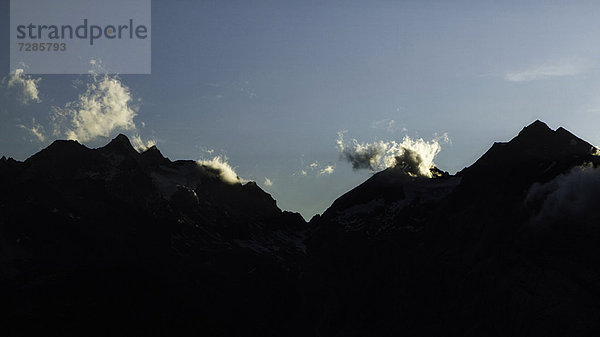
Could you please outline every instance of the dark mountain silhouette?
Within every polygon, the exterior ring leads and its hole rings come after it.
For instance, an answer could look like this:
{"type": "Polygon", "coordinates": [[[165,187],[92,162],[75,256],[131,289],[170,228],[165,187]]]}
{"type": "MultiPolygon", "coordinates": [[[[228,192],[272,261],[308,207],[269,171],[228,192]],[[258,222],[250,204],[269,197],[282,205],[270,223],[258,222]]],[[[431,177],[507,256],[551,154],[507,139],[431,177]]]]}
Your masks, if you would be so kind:
{"type": "MultiPolygon", "coordinates": [[[[495,143],[476,163],[453,176],[445,176],[429,179],[406,177],[391,168],[376,174],[364,183],[341,197],[320,217],[313,219],[314,232],[308,241],[308,261],[301,283],[312,285],[305,288],[303,318],[308,320],[306,335],[347,336],[377,335],[442,336],[591,336],[599,333],[600,267],[600,227],[566,220],[557,224],[532,224],[530,220],[537,210],[528,205],[527,198],[531,188],[569,174],[572,169],[589,162],[595,168],[599,158],[592,155],[595,148],[560,127],[555,132],[537,120],[508,143],[495,143]]],[[[597,220],[600,209],[587,209],[597,220]]],[[[591,187],[598,196],[600,185],[591,187]]],[[[591,168],[589,174],[600,175],[591,168]]]]}
{"type": "Polygon", "coordinates": [[[169,161],[155,146],[140,154],[133,149],[127,137],[120,135],[103,148],[90,149],[74,141],[57,141],[22,163],[4,158],[0,163],[0,285],[2,301],[0,317],[1,336],[39,335],[165,335],[197,331],[213,335],[273,335],[285,328],[294,316],[290,299],[295,292],[295,284],[287,280],[297,277],[298,260],[305,254],[303,242],[307,226],[299,214],[281,211],[274,200],[254,183],[225,183],[220,178],[218,169],[202,166],[193,161],[169,161]]]}
{"type": "Polygon", "coordinates": [[[170,161],[155,146],[138,154],[125,136],[120,135],[103,148],[90,149],[73,141],[58,141],[23,162],[1,157],[0,168],[0,335],[87,335],[328,336],[596,336],[600,331],[600,230],[600,214],[594,201],[600,190],[599,160],[594,147],[561,128],[554,130],[537,120],[507,143],[495,143],[478,161],[453,176],[433,167],[433,178],[409,176],[400,166],[383,170],[336,200],[329,209],[306,224],[299,214],[279,210],[274,199],[254,183],[229,183],[222,180],[218,169],[191,161],[170,161]]]}
{"type": "Polygon", "coordinates": [[[547,181],[572,167],[592,160],[592,152],[593,146],[577,137],[561,127],[555,131],[550,129],[546,124],[538,120],[526,127],[513,139],[506,143],[496,143],[479,159],[471,166],[456,174],[463,177],[464,185],[487,183],[503,186],[526,188],[534,181],[547,181]],[[496,179],[484,179],[491,176],[496,179]],[[508,186],[505,181],[511,181],[508,186]]]}

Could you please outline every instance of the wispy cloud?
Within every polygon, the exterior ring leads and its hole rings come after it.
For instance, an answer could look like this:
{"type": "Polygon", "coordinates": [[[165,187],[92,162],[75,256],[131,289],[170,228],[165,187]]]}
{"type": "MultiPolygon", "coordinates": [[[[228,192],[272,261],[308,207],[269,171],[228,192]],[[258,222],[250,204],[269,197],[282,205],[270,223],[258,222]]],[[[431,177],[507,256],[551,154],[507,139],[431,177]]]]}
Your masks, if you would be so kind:
{"type": "Polygon", "coordinates": [[[138,152],[142,152],[155,145],[156,145],[156,141],[154,139],[150,139],[145,141],[141,138],[139,134],[135,134],[135,135],[131,137],[131,141],[132,145],[138,152]]]}
{"type": "Polygon", "coordinates": [[[600,168],[596,168],[591,164],[587,164],[582,166],[573,168],[568,172],[560,175],[548,182],[542,184],[537,182],[531,186],[526,197],[526,204],[536,211],[530,220],[531,224],[548,226],[557,223],[581,223],[596,226],[598,217],[597,196],[600,186],[600,168]]]}
{"type": "Polygon", "coordinates": [[[318,161],[314,161],[307,165],[303,165],[300,170],[292,174],[294,176],[299,175],[305,177],[309,175],[315,177],[326,175],[330,175],[334,173],[335,169],[335,165],[333,164],[322,165],[318,161]]]}
{"type": "Polygon", "coordinates": [[[402,127],[396,123],[396,121],[392,119],[381,119],[383,120],[379,120],[372,122],[371,127],[371,128],[376,129],[382,129],[387,131],[388,132],[392,133],[400,130],[403,131],[407,131],[407,129],[402,127]]]}
{"type": "Polygon", "coordinates": [[[221,180],[225,182],[230,184],[241,183],[245,181],[239,177],[233,168],[228,162],[227,157],[221,156],[216,156],[211,159],[207,160],[206,159],[198,160],[196,164],[215,170],[221,180]]]}
{"type": "Polygon", "coordinates": [[[411,175],[429,177],[433,176],[430,169],[434,167],[434,160],[436,156],[441,150],[440,141],[446,143],[450,141],[446,133],[428,142],[422,139],[413,139],[407,136],[405,136],[400,144],[395,141],[379,141],[370,143],[366,142],[362,143],[353,138],[349,145],[344,142],[344,133],[342,130],[338,135],[337,143],[338,149],[342,158],[349,162],[355,170],[364,169],[368,169],[374,171],[382,170],[391,167],[400,167],[407,173],[411,175]]]}
{"type": "Polygon", "coordinates": [[[35,79],[24,73],[24,69],[16,69],[14,73],[10,74],[7,78],[7,88],[16,88],[20,91],[18,97],[23,104],[27,104],[31,102],[39,103],[42,101],[39,97],[38,82],[42,79],[40,78],[35,79]]]}
{"type": "Polygon", "coordinates": [[[506,81],[513,82],[520,82],[540,80],[556,77],[574,76],[582,73],[591,67],[587,62],[579,61],[567,61],[569,62],[550,63],[536,66],[526,69],[518,71],[507,72],[504,77],[506,81]]]}
{"type": "Polygon", "coordinates": [[[335,171],[335,167],[332,165],[328,165],[319,171],[319,175],[329,175],[331,174],[335,171]]]}
{"type": "Polygon", "coordinates": [[[46,139],[44,130],[43,126],[36,122],[35,118],[33,118],[32,122],[32,126],[30,127],[20,124],[16,125],[19,127],[28,131],[34,136],[36,140],[40,142],[44,142],[46,139]]]}

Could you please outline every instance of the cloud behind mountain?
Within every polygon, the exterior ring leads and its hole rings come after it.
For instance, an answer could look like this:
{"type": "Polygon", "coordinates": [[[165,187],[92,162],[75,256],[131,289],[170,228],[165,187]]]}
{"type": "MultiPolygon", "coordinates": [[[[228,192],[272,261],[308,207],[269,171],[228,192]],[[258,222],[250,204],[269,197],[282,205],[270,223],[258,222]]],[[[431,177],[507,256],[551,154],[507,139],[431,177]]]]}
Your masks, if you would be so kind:
{"type": "Polygon", "coordinates": [[[400,165],[407,173],[417,176],[431,177],[430,169],[434,167],[434,160],[436,156],[441,150],[440,139],[444,142],[449,142],[447,134],[427,142],[423,138],[413,139],[406,135],[400,143],[393,140],[389,141],[361,142],[354,139],[348,144],[344,141],[344,132],[338,132],[337,147],[342,158],[350,163],[355,170],[366,169],[377,171],[400,165]]]}

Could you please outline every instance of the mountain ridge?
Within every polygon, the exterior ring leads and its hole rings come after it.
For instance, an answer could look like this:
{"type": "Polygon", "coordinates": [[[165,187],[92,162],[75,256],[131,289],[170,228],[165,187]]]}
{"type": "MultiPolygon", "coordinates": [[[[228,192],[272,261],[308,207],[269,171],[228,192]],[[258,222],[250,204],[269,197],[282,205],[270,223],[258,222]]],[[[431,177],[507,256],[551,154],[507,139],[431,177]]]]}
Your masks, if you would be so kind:
{"type": "Polygon", "coordinates": [[[0,160],[0,297],[0,324],[12,336],[53,335],[185,335],[194,334],[251,336],[464,335],[520,335],[537,336],[596,335],[600,330],[600,282],[600,230],[592,220],[600,218],[593,199],[600,191],[599,158],[591,153],[595,148],[561,127],[554,131],[541,121],[534,121],[508,142],[494,144],[480,159],[454,176],[435,169],[434,178],[414,177],[399,168],[382,170],[335,200],[327,210],[307,223],[299,214],[281,210],[273,197],[253,182],[224,182],[218,169],[189,160],[170,161],[155,146],[138,153],[125,135],[120,135],[103,147],[91,149],[74,141],[57,141],[22,162],[4,157],[0,160]]]}
{"type": "Polygon", "coordinates": [[[599,260],[600,229],[578,219],[600,219],[600,211],[588,204],[600,192],[598,157],[590,155],[591,145],[563,129],[552,130],[544,123],[537,121],[526,127],[509,142],[496,143],[478,160],[466,169],[445,179],[397,180],[389,185],[393,198],[373,192],[370,197],[363,197],[369,189],[378,190],[380,175],[375,175],[337,200],[324,215],[311,221],[315,229],[308,242],[308,268],[300,282],[310,284],[306,292],[308,300],[303,316],[313,320],[314,335],[414,335],[414,336],[439,336],[439,335],[483,336],[483,335],[561,336],[570,335],[593,335],[600,331],[600,310],[592,303],[599,299],[600,284],[596,276],[600,273],[599,260]],[[543,224],[531,220],[538,219],[542,209],[574,207],[578,218],[546,218],[543,224]],[[587,202],[565,196],[557,202],[556,191],[573,191],[571,183],[589,179],[590,183],[573,185],[588,190],[576,190],[587,202]],[[547,207],[533,206],[527,201],[532,192],[543,191],[541,204],[551,202],[547,207]],[[343,208],[338,201],[346,197],[343,208]]]}

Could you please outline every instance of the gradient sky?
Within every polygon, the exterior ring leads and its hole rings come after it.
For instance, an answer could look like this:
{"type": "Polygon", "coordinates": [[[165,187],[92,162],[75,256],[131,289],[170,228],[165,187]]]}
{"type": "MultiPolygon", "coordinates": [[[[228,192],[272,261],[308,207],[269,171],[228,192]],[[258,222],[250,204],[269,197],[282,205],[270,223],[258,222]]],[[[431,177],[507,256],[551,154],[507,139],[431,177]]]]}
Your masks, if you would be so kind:
{"type": "MultiPolygon", "coordinates": [[[[429,140],[446,132],[452,143],[445,143],[435,162],[439,168],[453,173],[471,164],[495,142],[508,140],[537,118],[555,128],[561,125],[595,145],[600,144],[600,70],[600,2],[468,1],[370,1],[366,2],[310,1],[152,1],[152,75],[120,75],[140,108],[135,119],[142,137],[155,139],[160,150],[171,159],[200,159],[223,154],[242,178],[254,180],[277,200],[280,208],[302,212],[306,219],[325,210],[334,199],[372,175],[370,171],[353,171],[349,163],[342,161],[336,147],[337,131],[347,130],[346,137],[361,141],[392,140],[401,141],[404,135],[429,140]],[[318,174],[327,164],[336,167],[332,174],[318,174]],[[309,165],[315,161],[319,166],[313,170],[309,165]]],[[[53,106],[63,106],[82,92],[72,83],[86,80],[86,75],[41,75],[38,86],[41,102],[24,104],[17,99],[14,89],[0,83],[0,154],[23,160],[57,139],[50,134],[42,143],[20,125],[30,125],[33,119],[46,126],[53,106]]],[[[9,72],[9,1],[0,2],[0,66],[4,77],[9,72]]],[[[92,148],[104,145],[109,139],[100,138],[84,143],[92,148]]]]}

